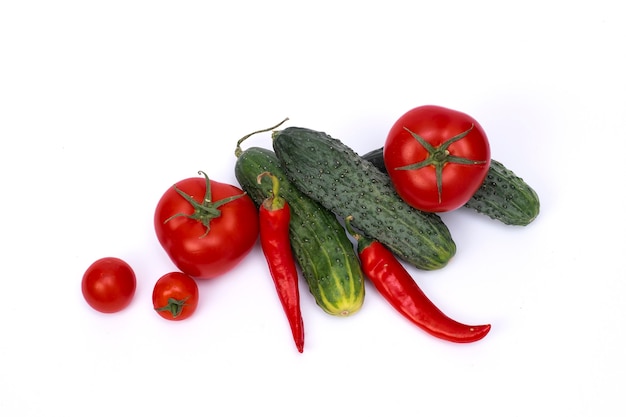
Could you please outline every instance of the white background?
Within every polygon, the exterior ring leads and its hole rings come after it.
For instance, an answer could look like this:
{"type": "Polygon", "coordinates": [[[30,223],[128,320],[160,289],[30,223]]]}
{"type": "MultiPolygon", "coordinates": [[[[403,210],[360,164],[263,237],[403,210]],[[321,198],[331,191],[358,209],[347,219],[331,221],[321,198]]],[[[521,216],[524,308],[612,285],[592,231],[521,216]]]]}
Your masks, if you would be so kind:
{"type": "MultiPolygon", "coordinates": [[[[626,132],[626,16],[620,1],[497,1],[379,2],[195,1],[23,1],[0,4],[0,184],[2,188],[0,277],[0,416],[217,415],[331,415],[624,416],[626,306],[623,144],[626,132]],[[434,339],[404,320],[368,286],[364,307],[357,315],[344,319],[327,316],[302,290],[306,337],[305,353],[298,355],[258,246],[231,274],[200,284],[201,304],[195,315],[186,322],[168,323],[151,310],[152,283],[174,268],[156,241],[151,222],[157,198],[175,182],[204,170],[215,180],[234,183],[235,140],[289,116],[290,124],[323,130],[362,153],[381,146],[393,121],[411,107],[432,103],[464,111],[478,120],[489,135],[493,155],[532,185],[541,197],[542,212],[528,228],[510,227],[465,210],[444,215],[459,250],[447,268],[429,273],[409,269],[426,293],[448,314],[463,322],[493,324],[492,332],[478,344],[458,345],[434,339]],[[137,272],[138,288],[131,306],[119,314],[104,315],[91,310],[82,299],[79,280],[90,263],[106,255],[126,259],[137,272]]],[[[267,134],[248,140],[248,146],[272,146],[267,134]]]]}

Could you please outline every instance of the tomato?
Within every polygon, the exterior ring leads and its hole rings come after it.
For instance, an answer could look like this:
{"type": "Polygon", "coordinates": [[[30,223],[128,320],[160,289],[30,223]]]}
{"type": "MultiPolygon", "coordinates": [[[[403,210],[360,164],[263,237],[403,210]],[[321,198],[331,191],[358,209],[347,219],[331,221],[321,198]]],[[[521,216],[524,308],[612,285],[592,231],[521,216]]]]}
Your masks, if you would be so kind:
{"type": "Polygon", "coordinates": [[[171,272],[164,275],[157,280],[153,289],[152,300],[155,311],[162,317],[166,319],[176,321],[183,320],[191,316],[195,311],[198,304],[199,292],[198,286],[195,280],[189,276],[180,272],[171,272]]]}
{"type": "Polygon", "coordinates": [[[172,261],[180,271],[195,278],[206,279],[217,277],[231,270],[250,252],[256,241],[259,233],[258,212],[253,200],[236,186],[211,180],[201,171],[204,178],[197,177],[184,179],[168,189],[159,200],[154,214],[154,226],[158,240],[172,261]]]}
{"type": "Polygon", "coordinates": [[[136,288],[136,277],[132,268],[124,261],[118,258],[112,257],[106,257],[98,260],[88,267],[82,278],[82,293],[87,303],[96,310],[103,313],[114,313],[120,311],[129,305],[133,298],[136,288]]]}
{"type": "Polygon", "coordinates": [[[456,209],[464,205],[480,187],[486,176],[490,165],[490,148],[487,136],[476,120],[464,113],[442,107],[429,105],[415,108],[402,115],[391,128],[384,145],[383,155],[385,164],[391,180],[399,195],[410,205],[421,210],[431,212],[444,212],[456,209]]]}

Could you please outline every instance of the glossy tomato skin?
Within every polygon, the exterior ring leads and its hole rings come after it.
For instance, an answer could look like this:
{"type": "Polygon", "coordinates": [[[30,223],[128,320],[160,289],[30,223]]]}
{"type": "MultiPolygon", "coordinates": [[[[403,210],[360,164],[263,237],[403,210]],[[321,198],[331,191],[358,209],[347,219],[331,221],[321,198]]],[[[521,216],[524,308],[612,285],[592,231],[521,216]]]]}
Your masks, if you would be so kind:
{"type": "Polygon", "coordinates": [[[211,201],[216,202],[230,197],[241,196],[218,207],[219,215],[209,221],[210,230],[200,221],[186,216],[194,214],[195,209],[176,189],[183,191],[197,202],[202,203],[205,196],[207,179],[198,177],[184,179],[165,191],[157,205],[154,217],[154,226],[158,240],[172,261],[180,271],[195,278],[208,279],[220,276],[232,269],[250,252],[257,239],[259,231],[257,208],[251,198],[236,186],[210,180],[211,201]]]}
{"type": "Polygon", "coordinates": [[[189,276],[180,272],[171,272],[164,275],[157,280],[153,289],[152,300],[155,311],[162,317],[168,320],[174,321],[178,321],[186,319],[194,313],[197,307],[199,298],[199,291],[198,286],[195,280],[189,276]]]}
{"type": "Polygon", "coordinates": [[[83,276],[81,285],[84,298],[89,305],[96,310],[103,313],[113,313],[121,311],[129,305],[134,296],[136,288],[136,276],[133,270],[128,263],[118,258],[112,257],[105,257],[96,261],[88,267],[83,276]]]}
{"type": "Polygon", "coordinates": [[[383,155],[386,167],[392,182],[398,193],[408,204],[420,210],[432,212],[444,212],[456,209],[464,205],[478,189],[484,180],[490,165],[490,148],[486,133],[477,121],[465,113],[438,106],[429,105],[415,108],[402,115],[394,124],[390,130],[384,146],[383,155]],[[417,169],[407,169],[412,165],[424,160],[429,156],[429,152],[412,134],[417,134],[434,147],[445,146],[446,141],[467,131],[465,136],[446,147],[451,156],[462,158],[473,163],[461,163],[449,162],[442,165],[441,178],[441,189],[438,188],[435,166],[430,165],[417,169]]]}

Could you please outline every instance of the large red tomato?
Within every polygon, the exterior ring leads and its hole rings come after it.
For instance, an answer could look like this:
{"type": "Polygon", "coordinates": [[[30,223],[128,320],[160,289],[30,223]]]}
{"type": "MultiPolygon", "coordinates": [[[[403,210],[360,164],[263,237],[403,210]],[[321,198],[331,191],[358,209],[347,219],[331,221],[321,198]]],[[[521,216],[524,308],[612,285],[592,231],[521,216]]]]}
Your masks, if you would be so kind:
{"type": "Polygon", "coordinates": [[[415,108],[402,115],[391,128],[385,143],[383,153],[385,165],[392,182],[398,193],[409,205],[421,210],[431,212],[442,212],[454,210],[464,205],[478,189],[486,177],[490,164],[490,147],[486,134],[476,120],[464,113],[442,107],[429,105],[415,108]]]}
{"type": "Polygon", "coordinates": [[[178,269],[190,276],[203,279],[217,277],[227,272],[237,265],[251,250],[257,240],[259,229],[257,208],[251,198],[236,186],[211,180],[201,171],[204,178],[198,177],[184,179],[168,189],[161,198],[155,210],[154,225],[158,240],[178,269]]]}

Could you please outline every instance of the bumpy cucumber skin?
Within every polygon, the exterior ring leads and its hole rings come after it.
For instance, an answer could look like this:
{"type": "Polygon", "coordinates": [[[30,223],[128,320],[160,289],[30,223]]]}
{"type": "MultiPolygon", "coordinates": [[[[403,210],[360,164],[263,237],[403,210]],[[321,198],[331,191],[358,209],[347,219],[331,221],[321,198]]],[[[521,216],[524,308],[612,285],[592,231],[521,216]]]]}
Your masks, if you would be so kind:
{"type": "Polygon", "coordinates": [[[384,162],[384,158],[383,147],[375,149],[361,156],[364,159],[370,162],[378,169],[383,173],[387,174],[387,170],[384,162]]]}
{"type": "MultiPolygon", "coordinates": [[[[508,225],[525,226],[531,223],[538,215],[540,211],[540,203],[537,193],[521,178],[498,161],[492,159],[488,173],[482,185],[464,206],[508,225]]],[[[361,156],[370,162],[383,172],[387,172],[383,157],[383,148],[378,148],[361,156]]]]}
{"type": "Polygon", "coordinates": [[[538,215],[540,211],[540,203],[538,195],[524,180],[508,169],[501,163],[492,159],[490,168],[484,182],[464,207],[470,208],[508,225],[525,226],[531,223],[538,215]]]}
{"type": "Polygon", "coordinates": [[[380,241],[400,258],[420,269],[427,270],[439,269],[446,265],[456,252],[456,246],[447,227],[437,214],[422,212],[411,207],[398,196],[387,176],[339,140],[319,131],[297,127],[289,127],[273,133],[273,148],[289,180],[304,193],[342,218],[353,216],[352,224],[365,234],[380,241]]]}
{"type": "Polygon", "coordinates": [[[327,313],[334,316],[350,316],[361,309],[364,299],[364,276],[353,244],[335,215],[302,193],[288,181],[274,152],[265,148],[253,147],[246,150],[239,156],[235,166],[235,175],[242,188],[258,206],[272,192],[271,181],[263,181],[257,184],[257,175],[267,171],[278,177],[280,181],[280,192],[291,207],[290,238],[293,252],[300,269],[317,304],[327,313]]]}

